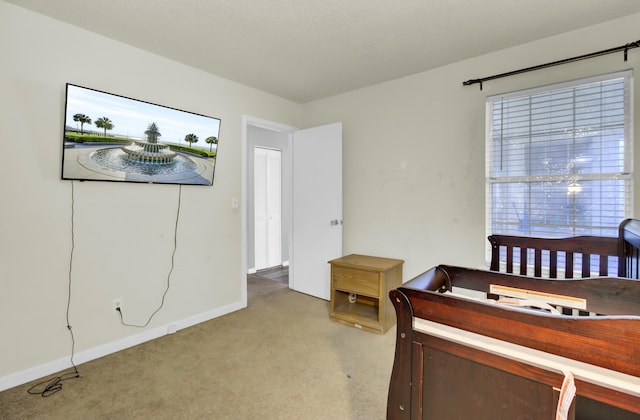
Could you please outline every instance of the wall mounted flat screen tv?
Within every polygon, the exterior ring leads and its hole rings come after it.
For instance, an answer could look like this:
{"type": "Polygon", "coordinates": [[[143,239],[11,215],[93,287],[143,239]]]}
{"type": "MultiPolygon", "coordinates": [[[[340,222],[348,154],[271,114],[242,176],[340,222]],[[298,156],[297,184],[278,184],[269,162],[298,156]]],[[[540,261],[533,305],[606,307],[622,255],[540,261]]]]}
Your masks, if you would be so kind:
{"type": "Polygon", "coordinates": [[[218,139],[221,123],[219,119],[79,86],[67,83],[66,94],[62,162],[62,180],[102,181],[195,185],[213,185],[218,148],[218,139]]]}

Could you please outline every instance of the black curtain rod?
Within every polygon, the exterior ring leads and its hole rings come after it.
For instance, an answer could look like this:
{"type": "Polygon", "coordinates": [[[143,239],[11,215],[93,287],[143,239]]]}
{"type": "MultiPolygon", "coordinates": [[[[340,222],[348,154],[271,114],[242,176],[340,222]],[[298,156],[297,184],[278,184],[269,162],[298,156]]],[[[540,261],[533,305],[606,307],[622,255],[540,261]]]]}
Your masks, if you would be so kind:
{"type": "Polygon", "coordinates": [[[559,65],[573,62],[596,57],[613,53],[620,51],[624,51],[624,60],[626,63],[628,50],[631,49],[640,47],[640,40],[621,46],[595,52],[574,57],[539,65],[491,76],[482,78],[468,80],[463,82],[464,87],[474,84],[480,84],[480,90],[482,90],[483,82],[537,70],[559,65]]]}

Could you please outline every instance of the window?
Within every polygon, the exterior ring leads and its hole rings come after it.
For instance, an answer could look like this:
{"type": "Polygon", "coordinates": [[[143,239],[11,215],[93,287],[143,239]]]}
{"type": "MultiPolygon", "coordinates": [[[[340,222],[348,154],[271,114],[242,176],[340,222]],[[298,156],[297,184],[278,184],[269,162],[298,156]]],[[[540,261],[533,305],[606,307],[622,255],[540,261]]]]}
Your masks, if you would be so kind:
{"type": "Polygon", "coordinates": [[[632,192],[632,104],[631,98],[632,72],[626,71],[556,85],[488,97],[487,102],[486,172],[487,202],[487,233],[525,236],[560,237],[579,235],[617,236],[617,225],[631,214],[632,192]]]}

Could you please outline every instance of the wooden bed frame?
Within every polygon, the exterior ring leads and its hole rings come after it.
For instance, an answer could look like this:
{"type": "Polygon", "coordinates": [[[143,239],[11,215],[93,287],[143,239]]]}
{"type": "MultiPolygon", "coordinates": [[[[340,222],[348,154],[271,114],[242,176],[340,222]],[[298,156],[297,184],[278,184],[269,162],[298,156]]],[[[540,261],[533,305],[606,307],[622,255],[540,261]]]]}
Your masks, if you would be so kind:
{"type": "Polygon", "coordinates": [[[640,259],[640,221],[635,219],[627,219],[620,224],[619,231],[619,252],[620,258],[624,258],[624,268],[620,277],[627,277],[636,279],[640,279],[640,267],[639,263],[640,259]]]}
{"type": "Polygon", "coordinates": [[[505,235],[491,235],[487,238],[491,245],[491,257],[490,270],[547,278],[558,278],[591,277],[594,273],[598,276],[610,276],[640,278],[640,221],[635,219],[626,219],[620,223],[618,237],[588,236],[581,236],[562,238],[548,238],[505,235]]]}
{"type": "Polygon", "coordinates": [[[624,278],[557,280],[545,279],[441,265],[422,274],[389,293],[398,318],[395,356],[388,397],[387,419],[555,419],[561,387],[566,374],[575,376],[576,395],[566,416],[570,419],[640,419],[640,281],[624,278]],[[543,310],[503,305],[489,298],[496,298],[496,289],[509,291],[515,288],[547,301],[559,299],[597,316],[577,316],[555,315],[543,310]]]}

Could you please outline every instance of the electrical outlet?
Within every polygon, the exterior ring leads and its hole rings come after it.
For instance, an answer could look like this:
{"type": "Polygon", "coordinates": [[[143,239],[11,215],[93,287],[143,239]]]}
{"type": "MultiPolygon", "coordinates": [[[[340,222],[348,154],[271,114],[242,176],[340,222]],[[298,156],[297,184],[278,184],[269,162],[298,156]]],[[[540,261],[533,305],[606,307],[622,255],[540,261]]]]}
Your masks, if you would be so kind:
{"type": "Polygon", "coordinates": [[[122,309],[123,299],[121,298],[117,298],[113,300],[113,312],[116,313],[117,313],[120,308],[120,310],[122,309]]]}

